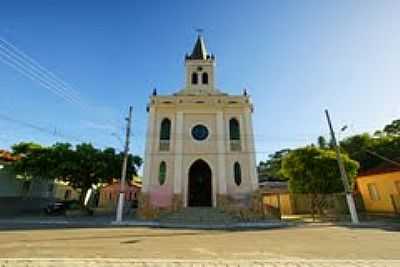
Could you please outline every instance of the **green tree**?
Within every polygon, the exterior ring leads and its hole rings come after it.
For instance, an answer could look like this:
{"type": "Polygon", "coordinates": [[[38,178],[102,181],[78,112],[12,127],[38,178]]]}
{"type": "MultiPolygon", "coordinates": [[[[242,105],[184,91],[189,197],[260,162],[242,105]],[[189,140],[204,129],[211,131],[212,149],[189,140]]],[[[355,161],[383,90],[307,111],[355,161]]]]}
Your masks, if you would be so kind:
{"type": "Polygon", "coordinates": [[[369,151],[372,151],[390,159],[396,160],[400,158],[400,136],[381,134],[374,134],[374,136],[364,133],[365,134],[355,135],[342,140],[340,144],[343,151],[347,153],[351,158],[359,162],[360,166],[360,171],[366,171],[384,164],[387,164],[380,158],[370,153],[369,151]]]}
{"type": "MultiPolygon", "coordinates": [[[[74,149],[70,143],[57,143],[50,147],[43,147],[39,145],[31,143],[21,143],[13,146],[13,153],[18,155],[22,158],[11,165],[11,167],[14,172],[29,179],[41,178],[42,179],[58,179],[68,182],[73,188],[81,190],[81,203],[83,203],[83,199],[88,189],[97,184],[103,182],[111,182],[115,178],[119,178],[121,174],[121,170],[123,159],[123,153],[116,153],[113,148],[107,148],[103,150],[98,149],[87,143],[78,144],[74,149]]],[[[136,175],[138,169],[142,163],[142,159],[138,156],[129,155],[127,167],[127,180],[132,179],[133,175],[136,175]]]]}
{"type": "Polygon", "coordinates": [[[269,159],[263,162],[263,161],[260,162],[258,168],[259,177],[259,181],[285,181],[289,179],[282,173],[282,160],[285,155],[291,150],[288,149],[283,149],[281,150],[269,155],[269,159]]]}
{"type": "MultiPolygon", "coordinates": [[[[317,210],[321,214],[323,214],[323,208],[325,204],[326,194],[344,192],[344,188],[342,182],[336,158],[335,152],[331,150],[325,150],[310,146],[297,149],[290,152],[284,158],[282,164],[282,170],[284,175],[289,178],[289,190],[293,193],[311,194],[312,213],[313,217],[317,210]]],[[[359,166],[356,161],[352,160],[345,154],[341,154],[347,174],[351,182],[356,175],[359,166]]]]}
{"type": "Polygon", "coordinates": [[[400,136],[400,119],[399,119],[392,121],[392,122],[384,127],[383,132],[387,134],[387,135],[391,135],[400,136]]]}
{"type": "Polygon", "coordinates": [[[324,136],[319,136],[318,139],[318,146],[320,149],[324,149],[328,148],[328,144],[324,136]]]}
{"type": "Polygon", "coordinates": [[[27,142],[22,142],[12,146],[12,154],[17,155],[21,158],[13,163],[7,168],[14,173],[21,177],[30,184],[26,195],[26,196],[30,197],[32,193],[32,189],[37,182],[42,179],[51,179],[50,169],[52,169],[51,164],[51,152],[49,148],[40,145],[35,143],[27,142]]]}

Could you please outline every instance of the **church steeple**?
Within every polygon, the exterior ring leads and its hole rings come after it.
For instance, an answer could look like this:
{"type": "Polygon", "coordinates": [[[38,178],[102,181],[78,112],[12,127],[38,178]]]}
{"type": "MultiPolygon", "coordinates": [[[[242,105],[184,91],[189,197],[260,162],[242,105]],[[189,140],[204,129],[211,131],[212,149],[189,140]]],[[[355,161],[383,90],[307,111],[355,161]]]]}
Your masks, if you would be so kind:
{"type": "Polygon", "coordinates": [[[214,87],[214,76],[215,58],[213,54],[208,54],[204,40],[204,39],[201,33],[199,33],[195,44],[191,54],[189,55],[187,54],[185,58],[186,74],[186,84],[184,92],[192,94],[213,94],[217,93],[214,87]]]}
{"type": "Polygon", "coordinates": [[[199,33],[194,47],[192,51],[191,55],[187,55],[186,58],[188,60],[206,60],[211,58],[214,59],[214,55],[209,55],[207,52],[207,51],[203,36],[199,33]]]}
{"type": "Polygon", "coordinates": [[[188,59],[197,60],[203,60],[207,59],[207,52],[203,37],[199,34],[196,42],[191,55],[190,55],[188,59]]]}

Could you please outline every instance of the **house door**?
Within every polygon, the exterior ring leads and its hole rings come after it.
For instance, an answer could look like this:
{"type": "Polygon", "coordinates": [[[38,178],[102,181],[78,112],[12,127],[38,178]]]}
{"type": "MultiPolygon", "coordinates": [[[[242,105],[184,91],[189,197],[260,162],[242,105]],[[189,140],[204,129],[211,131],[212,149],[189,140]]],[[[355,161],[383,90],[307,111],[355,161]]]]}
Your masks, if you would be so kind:
{"type": "Polygon", "coordinates": [[[212,183],[211,179],[212,179],[211,169],[205,161],[201,160],[196,160],[192,165],[189,170],[188,197],[188,206],[195,207],[202,207],[200,206],[211,207],[212,205],[212,183]]]}

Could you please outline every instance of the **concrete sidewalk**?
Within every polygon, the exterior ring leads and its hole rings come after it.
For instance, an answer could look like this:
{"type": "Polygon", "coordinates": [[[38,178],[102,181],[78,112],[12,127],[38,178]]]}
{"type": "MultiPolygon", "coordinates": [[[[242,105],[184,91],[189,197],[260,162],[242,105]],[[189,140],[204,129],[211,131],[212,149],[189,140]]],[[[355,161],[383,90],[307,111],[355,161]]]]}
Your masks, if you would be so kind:
{"type": "Polygon", "coordinates": [[[116,223],[112,217],[80,217],[76,218],[56,217],[21,217],[23,218],[0,219],[0,229],[11,229],[29,227],[47,228],[47,226],[56,228],[69,227],[138,227],[168,228],[187,229],[209,229],[213,230],[236,229],[266,229],[292,226],[296,223],[275,221],[257,222],[247,222],[224,224],[199,224],[177,223],[165,223],[154,221],[132,220],[133,219],[125,220],[121,223],[116,223]]]}
{"type": "Polygon", "coordinates": [[[316,227],[339,226],[353,228],[377,228],[395,230],[400,230],[400,223],[384,220],[380,220],[361,222],[356,225],[346,221],[336,222],[318,222],[288,221],[243,222],[238,222],[226,224],[208,224],[182,223],[174,223],[154,221],[149,221],[130,219],[125,220],[121,223],[116,223],[114,217],[109,216],[95,217],[97,216],[65,217],[31,216],[29,217],[7,218],[0,218],[0,229],[23,229],[36,228],[41,229],[45,228],[82,227],[98,228],[113,227],[142,227],[161,228],[184,229],[208,229],[212,230],[257,229],[270,229],[286,227],[316,227]]]}

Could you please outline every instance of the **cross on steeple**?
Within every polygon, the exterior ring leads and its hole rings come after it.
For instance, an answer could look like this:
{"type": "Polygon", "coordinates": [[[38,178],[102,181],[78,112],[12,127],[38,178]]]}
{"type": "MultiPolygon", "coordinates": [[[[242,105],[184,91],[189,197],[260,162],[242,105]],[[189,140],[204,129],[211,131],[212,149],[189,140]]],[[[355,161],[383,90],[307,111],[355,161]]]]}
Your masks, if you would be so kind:
{"type": "Polygon", "coordinates": [[[198,35],[202,35],[204,31],[205,30],[201,28],[197,28],[196,31],[198,34],[198,35]]]}

